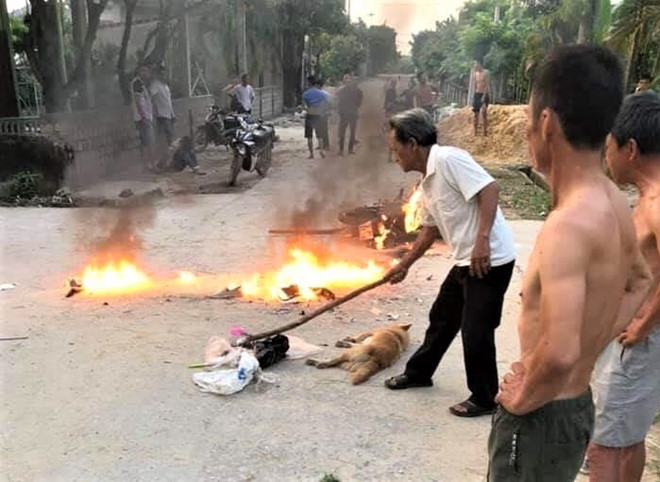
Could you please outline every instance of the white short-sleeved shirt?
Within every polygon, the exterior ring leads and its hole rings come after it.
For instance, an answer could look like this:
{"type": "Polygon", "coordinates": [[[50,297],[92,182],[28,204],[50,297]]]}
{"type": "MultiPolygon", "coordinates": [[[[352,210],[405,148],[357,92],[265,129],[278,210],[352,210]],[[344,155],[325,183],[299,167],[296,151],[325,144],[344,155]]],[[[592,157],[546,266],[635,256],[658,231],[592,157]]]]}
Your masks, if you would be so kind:
{"type": "MultiPolygon", "coordinates": [[[[437,226],[444,240],[449,243],[458,266],[469,266],[471,255],[479,228],[479,214],[477,194],[495,180],[465,151],[454,147],[433,145],[428,156],[426,177],[422,180],[423,226],[437,226]]],[[[512,234],[498,205],[490,236],[491,266],[495,267],[509,263],[515,259],[515,248],[512,234]]]]}
{"type": "Polygon", "coordinates": [[[170,88],[166,83],[156,78],[150,85],[149,88],[155,116],[163,118],[172,119],[174,118],[174,113],[172,103],[170,88]]]}
{"type": "Polygon", "coordinates": [[[238,101],[243,107],[246,111],[250,111],[252,108],[252,102],[255,98],[255,94],[253,89],[251,85],[244,86],[241,84],[239,84],[234,87],[233,92],[236,97],[238,101]]]}

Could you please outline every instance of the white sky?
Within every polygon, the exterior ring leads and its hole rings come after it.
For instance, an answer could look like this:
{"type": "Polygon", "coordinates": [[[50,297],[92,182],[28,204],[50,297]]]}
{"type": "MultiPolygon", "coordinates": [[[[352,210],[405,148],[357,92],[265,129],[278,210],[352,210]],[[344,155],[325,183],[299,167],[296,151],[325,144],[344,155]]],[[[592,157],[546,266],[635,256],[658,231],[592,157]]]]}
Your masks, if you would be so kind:
{"type": "Polygon", "coordinates": [[[8,11],[11,12],[18,9],[25,7],[28,2],[28,0],[6,0],[8,11]]]}
{"type": "Polygon", "coordinates": [[[359,17],[368,25],[379,25],[384,23],[393,28],[397,31],[397,42],[399,50],[404,54],[409,53],[410,47],[409,43],[412,39],[412,34],[428,29],[435,29],[435,21],[441,21],[457,13],[464,2],[463,0],[403,0],[399,1],[389,0],[346,0],[347,10],[350,2],[350,11],[351,19],[356,22],[359,17]]]}

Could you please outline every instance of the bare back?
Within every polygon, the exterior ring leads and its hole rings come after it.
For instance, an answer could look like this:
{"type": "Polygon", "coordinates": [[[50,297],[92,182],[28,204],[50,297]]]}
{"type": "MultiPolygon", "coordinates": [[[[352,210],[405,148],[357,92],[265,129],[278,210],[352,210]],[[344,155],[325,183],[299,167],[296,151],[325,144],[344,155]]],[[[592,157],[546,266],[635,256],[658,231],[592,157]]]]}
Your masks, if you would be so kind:
{"type": "Polygon", "coordinates": [[[559,389],[556,399],[576,397],[587,389],[595,362],[602,349],[611,341],[629,276],[635,262],[637,254],[635,228],[625,197],[611,181],[601,174],[573,191],[548,218],[537,240],[523,284],[522,309],[518,326],[521,345],[521,361],[526,367],[538,350],[548,350],[549,340],[561,346],[551,348],[560,351],[575,346],[577,363],[572,364],[567,381],[559,389]]]}

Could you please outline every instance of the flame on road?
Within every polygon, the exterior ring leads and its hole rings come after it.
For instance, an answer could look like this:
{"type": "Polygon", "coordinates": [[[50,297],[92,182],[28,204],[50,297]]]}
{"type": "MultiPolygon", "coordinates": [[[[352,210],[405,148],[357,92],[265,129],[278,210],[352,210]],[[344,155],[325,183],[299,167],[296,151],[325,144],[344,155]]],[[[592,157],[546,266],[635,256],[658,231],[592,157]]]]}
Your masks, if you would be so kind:
{"type": "Polygon", "coordinates": [[[343,261],[323,260],[313,253],[296,248],[289,250],[290,261],[277,271],[255,275],[240,283],[243,297],[271,300],[281,299],[281,289],[294,285],[298,287],[301,299],[308,300],[314,300],[318,298],[313,288],[343,289],[348,288],[356,288],[380,279],[385,273],[385,268],[370,260],[366,264],[360,265],[343,261]]]}
{"type": "Polygon", "coordinates": [[[99,266],[92,264],[85,269],[81,278],[83,288],[86,292],[96,294],[119,294],[140,291],[149,287],[152,283],[149,277],[144,273],[133,263],[125,260],[122,260],[115,263],[109,263],[103,266],[99,266]]]}

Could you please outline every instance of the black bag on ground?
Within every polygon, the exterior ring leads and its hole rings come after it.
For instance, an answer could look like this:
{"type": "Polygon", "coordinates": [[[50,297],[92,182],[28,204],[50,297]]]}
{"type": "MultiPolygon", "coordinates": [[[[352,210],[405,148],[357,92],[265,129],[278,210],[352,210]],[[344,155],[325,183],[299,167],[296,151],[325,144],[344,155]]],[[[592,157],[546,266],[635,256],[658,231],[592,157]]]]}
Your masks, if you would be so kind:
{"type": "Polygon", "coordinates": [[[262,369],[264,369],[277,363],[286,357],[286,354],[289,348],[289,341],[286,336],[279,334],[273,337],[257,341],[254,344],[255,355],[262,369]]]}

